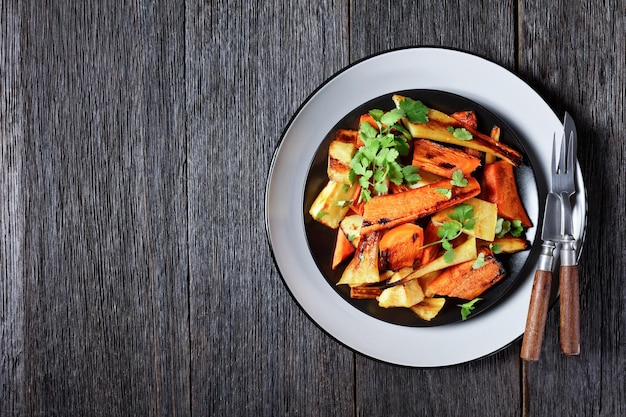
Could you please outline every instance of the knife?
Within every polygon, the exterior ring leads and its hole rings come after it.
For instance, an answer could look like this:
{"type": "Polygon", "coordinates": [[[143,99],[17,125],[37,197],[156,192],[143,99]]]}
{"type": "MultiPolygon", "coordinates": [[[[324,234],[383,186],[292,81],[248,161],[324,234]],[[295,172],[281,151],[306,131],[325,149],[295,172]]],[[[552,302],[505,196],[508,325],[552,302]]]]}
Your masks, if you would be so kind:
{"type": "Polygon", "coordinates": [[[566,144],[562,146],[561,161],[559,167],[565,167],[565,177],[564,186],[560,191],[562,207],[562,233],[560,255],[561,260],[559,284],[560,290],[560,341],[561,351],[566,355],[571,356],[580,354],[580,323],[579,300],[579,280],[575,246],[575,240],[573,232],[572,211],[570,198],[575,192],[575,183],[574,179],[577,163],[576,155],[577,141],[577,134],[574,122],[570,115],[566,112],[564,122],[564,140],[566,144]]]}
{"type": "MultiPolygon", "coordinates": [[[[545,205],[541,237],[543,242],[537,269],[535,273],[527,317],[526,326],[520,356],[525,361],[539,361],[544,334],[545,326],[551,291],[553,263],[553,254],[557,241],[562,240],[561,216],[562,206],[560,196],[553,192],[554,178],[550,186],[550,191],[547,195],[545,205]]],[[[556,141],[553,137],[552,174],[553,178],[557,169],[556,156],[556,141]]]]}

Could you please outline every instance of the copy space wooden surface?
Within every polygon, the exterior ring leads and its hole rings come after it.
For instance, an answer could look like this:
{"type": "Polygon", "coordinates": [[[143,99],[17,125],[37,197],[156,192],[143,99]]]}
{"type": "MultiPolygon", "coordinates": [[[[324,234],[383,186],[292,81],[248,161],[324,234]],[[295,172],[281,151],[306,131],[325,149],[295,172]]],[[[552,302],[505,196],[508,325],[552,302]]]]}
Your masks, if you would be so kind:
{"type": "Polygon", "coordinates": [[[625,239],[625,176],[626,7],[622,1],[445,1],[396,2],[332,0],[307,2],[167,1],[98,2],[0,0],[0,415],[207,416],[357,415],[606,416],[626,415],[625,239]],[[285,290],[267,244],[263,219],[265,182],[272,154],[291,115],[322,81],[351,62],[390,48],[422,45],[451,47],[478,54],[515,72],[541,94],[559,115],[568,110],[577,122],[579,138],[578,154],[589,196],[587,243],[580,263],[581,329],[582,349],[579,357],[565,357],[559,352],[557,308],[550,310],[541,361],[527,365],[519,360],[520,341],[480,361],[441,369],[409,369],[374,361],[343,347],[310,322],[285,290]]]}

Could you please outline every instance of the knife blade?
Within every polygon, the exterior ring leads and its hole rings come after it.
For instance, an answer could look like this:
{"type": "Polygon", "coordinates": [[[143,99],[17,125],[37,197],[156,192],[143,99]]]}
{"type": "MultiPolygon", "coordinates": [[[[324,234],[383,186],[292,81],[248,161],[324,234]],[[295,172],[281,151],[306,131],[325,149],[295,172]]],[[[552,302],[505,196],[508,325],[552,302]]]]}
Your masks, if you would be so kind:
{"type": "Polygon", "coordinates": [[[577,165],[576,151],[577,147],[577,133],[575,124],[571,116],[566,112],[564,120],[564,139],[567,143],[561,147],[567,151],[561,153],[561,159],[565,158],[565,167],[568,180],[564,189],[560,194],[562,209],[562,232],[560,254],[561,261],[559,281],[560,293],[560,341],[561,351],[566,355],[571,356],[580,354],[580,335],[579,280],[575,246],[576,242],[573,231],[572,210],[570,199],[575,192],[575,186],[574,177],[577,165]]]}
{"type": "MultiPolygon", "coordinates": [[[[547,194],[544,212],[541,237],[543,242],[542,248],[534,278],[520,357],[527,361],[539,361],[544,336],[545,326],[549,304],[552,284],[553,254],[557,241],[561,241],[562,235],[561,218],[562,205],[560,196],[553,192],[553,181],[552,179],[549,193],[547,194]]],[[[552,174],[556,173],[556,141],[553,137],[552,174]]]]}

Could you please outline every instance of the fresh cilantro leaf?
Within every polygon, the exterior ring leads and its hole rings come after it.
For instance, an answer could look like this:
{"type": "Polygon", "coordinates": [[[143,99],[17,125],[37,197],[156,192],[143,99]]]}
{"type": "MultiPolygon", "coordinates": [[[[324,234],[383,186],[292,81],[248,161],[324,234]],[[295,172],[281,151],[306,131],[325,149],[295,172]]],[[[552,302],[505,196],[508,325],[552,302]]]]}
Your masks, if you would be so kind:
{"type": "Polygon", "coordinates": [[[502,218],[498,218],[496,225],[495,232],[497,237],[500,238],[504,237],[506,234],[510,232],[512,236],[517,237],[521,236],[524,230],[520,220],[516,220],[510,221],[502,218]]]}
{"type": "Polygon", "coordinates": [[[478,269],[483,266],[487,264],[487,263],[484,258],[484,253],[480,252],[482,253],[479,253],[476,259],[472,265],[472,269],[478,269]]]}
{"type": "Polygon", "coordinates": [[[394,124],[392,128],[401,133],[405,140],[411,140],[412,138],[411,134],[410,133],[402,124],[398,123],[394,124]]]}
{"type": "Polygon", "coordinates": [[[372,117],[375,121],[380,122],[383,115],[384,115],[384,111],[379,109],[373,109],[368,112],[372,117]]]}
{"type": "Polygon", "coordinates": [[[500,244],[498,243],[492,243],[489,245],[490,251],[491,249],[494,254],[498,254],[502,252],[502,249],[500,244]]]}
{"type": "Polygon", "coordinates": [[[450,125],[447,129],[454,137],[460,140],[464,141],[468,141],[473,139],[473,135],[465,128],[455,128],[451,126],[450,125]]]}
{"type": "Polygon", "coordinates": [[[452,197],[452,193],[451,189],[447,188],[436,188],[435,190],[436,192],[445,196],[449,199],[452,197]]]}
{"type": "Polygon", "coordinates": [[[464,176],[462,170],[461,171],[460,169],[453,172],[451,182],[450,180],[451,185],[459,187],[463,187],[467,186],[468,182],[468,181],[464,176]]]}
{"type": "Polygon", "coordinates": [[[463,321],[467,319],[467,318],[475,308],[475,304],[479,301],[483,299],[481,298],[476,298],[466,303],[458,305],[458,307],[461,307],[461,317],[463,321]]]}
{"type": "Polygon", "coordinates": [[[455,257],[455,253],[453,249],[449,249],[451,250],[446,250],[443,256],[444,261],[447,263],[451,263],[453,262],[455,257]]]}
{"type": "Polygon", "coordinates": [[[378,130],[373,127],[370,123],[366,122],[362,123],[361,124],[359,130],[359,134],[361,138],[367,146],[367,144],[368,140],[373,139],[379,134],[378,130]]]}
{"type": "Polygon", "coordinates": [[[511,222],[511,234],[515,237],[520,237],[523,232],[523,227],[521,223],[521,220],[514,220],[512,221],[511,222]]]}
{"type": "Polygon", "coordinates": [[[510,222],[507,221],[502,218],[499,217],[497,220],[495,229],[495,233],[497,237],[502,238],[510,229],[510,222]]]}
{"type": "Polygon", "coordinates": [[[455,255],[451,241],[457,238],[465,230],[470,230],[474,228],[476,221],[474,217],[474,211],[471,205],[467,204],[460,204],[455,206],[453,212],[448,214],[450,220],[442,223],[437,230],[437,234],[440,239],[438,241],[432,242],[423,247],[440,244],[445,251],[444,256],[444,261],[450,264],[453,260],[455,255]]]}
{"type": "Polygon", "coordinates": [[[466,220],[463,226],[464,229],[467,230],[473,230],[477,221],[477,219],[476,218],[472,218],[467,220],[466,220]]]}
{"type": "Polygon", "coordinates": [[[407,183],[411,185],[416,183],[422,179],[420,175],[418,173],[418,167],[412,165],[408,165],[402,168],[402,172],[403,176],[407,183]]]}
{"type": "Polygon", "coordinates": [[[401,100],[399,104],[400,107],[404,112],[409,121],[413,123],[425,123],[429,121],[427,114],[429,109],[421,101],[412,99],[407,97],[401,100]]]}
{"type": "Polygon", "coordinates": [[[445,240],[452,240],[457,237],[458,237],[461,232],[461,226],[462,226],[459,222],[453,221],[446,221],[438,228],[437,233],[440,238],[445,240]]]}
{"type": "Polygon", "coordinates": [[[348,241],[352,242],[356,239],[357,235],[353,234],[349,234],[347,237],[348,241]]]}
{"type": "Polygon", "coordinates": [[[322,218],[329,213],[325,212],[326,211],[319,211],[316,216],[317,219],[321,219],[322,218]]]}
{"type": "Polygon", "coordinates": [[[397,151],[398,151],[399,155],[406,156],[408,153],[410,148],[409,144],[405,138],[400,136],[396,136],[394,139],[394,146],[397,151]]]}
{"type": "Polygon", "coordinates": [[[392,126],[396,124],[402,117],[404,117],[405,113],[402,109],[395,108],[384,114],[383,115],[380,119],[381,123],[387,126],[392,126]]]}
{"type": "Polygon", "coordinates": [[[468,131],[464,128],[457,128],[452,135],[458,139],[465,141],[471,140],[473,139],[473,135],[468,131]]]}
{"type": "Polygon", "coordinates": [[[374,184],[374,190],[379,194],[384,194],[388,192],[388,187],[386,183],[382,182],[379,182],[374,184]]]}
{"type": "Polygon", "coordinates": [[[396,162],[392,162],[394,163],[389,163],[387,167],[387,177],[390,179],[388,180],[392,182],[397,185],[398,185],[402,184],[403,180],[403,176],[401,166],[396,162]]]}
{"type": "Polygon", "coordinates": [[[452,213],[449,214],[448,217],[459,222],[463,225],[474,217],[474,211],[471,205],[463,203],[455,206],[452,213]]]}

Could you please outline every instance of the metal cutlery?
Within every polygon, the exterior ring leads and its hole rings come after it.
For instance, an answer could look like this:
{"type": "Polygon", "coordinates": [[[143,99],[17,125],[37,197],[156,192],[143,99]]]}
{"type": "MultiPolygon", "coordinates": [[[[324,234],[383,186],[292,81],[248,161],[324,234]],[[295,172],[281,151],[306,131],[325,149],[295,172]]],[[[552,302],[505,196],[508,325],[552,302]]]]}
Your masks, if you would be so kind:
{"type": "Polygon", "coordinates": [[[560,344],[562,352],[567,356],[578,355],[580,351],[579,282],[576,258],[575,240],[573,232],[572,211],[570,198],[575,192],[576,150],[577,135],[575,125],[570,115],[566,112],[564,123],[564,136],[557,174],[553,176],[553,190],[560,196],[562,208],[561,212],[562,226],[562,233],[560,253],[560,273],[559,277],[560,297],[560,344]]]}
{"type": "Polygon", "coordinates": [[[579,353],[579,306],[578,273],[575,252],[575,240],[573,232],[570,198],[575,192],[574,176],[576,167],[576,130],[571,116],[566,112],[564,122],[564,131],[561,143],[559,160],[557,165],[556,138],[553,138],[552,171],[550,190],[546,199],[541,237],[543,242],[537,269],[535,274],[520,357],[528,361],[537,361],[540,356],[550,298],[552,282],[553,256],[556,244],[560,242],[560,253],[561,261],[559,285],[560,289],[560,320],[561,350],[567,355],[575,355],[579,353]]]}

